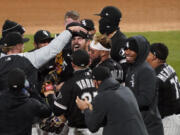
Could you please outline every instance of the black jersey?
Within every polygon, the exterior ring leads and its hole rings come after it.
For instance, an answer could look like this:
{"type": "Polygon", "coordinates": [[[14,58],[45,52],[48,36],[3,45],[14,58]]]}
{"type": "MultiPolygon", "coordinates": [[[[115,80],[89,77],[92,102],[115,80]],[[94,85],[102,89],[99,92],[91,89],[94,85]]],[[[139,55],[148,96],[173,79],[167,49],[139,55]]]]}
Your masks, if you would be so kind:
{"type": "Polygon", "coordinates": [[[112,59],[110,58],[107,59],[98,65],[99,66],[104,66],[108,68],[109,68],[109,69],[111,73],[112,77],[120,82],[122,82],[124,80],[123,77],[123,70],[121,65],[112,59]]]}
{"type": "Polygon", "coordinates": [[[56,101],[54,103],[54,111],[55,115],[60,116],[58,115],[64,114],[67,119],[69,123],[69,126],[73,127],[82,128],[86,128],[85,122],[84,119],[84,115],[81,111],[77,106],[75,102],[77,96],[78,96],[82,99],[87,98],[90,103],[97,94],[97,92],[95,87],[92,81],[92,77],[91,73],[89,69],[86,69],[84,70],[75,71],[73,77],[66,82],[64,84],[61,89],[56,101]]]}
{"type": "Polygon", "coordinates": [[[159,102],[158,105],[161,116],[164,117],[175,113],[179,113],[180,111],[180,86],[178,78],[175,71],[170,65],[166,64],[163,64],[157,68],[156,69],[156,74],[158,81],[159,102]]]}

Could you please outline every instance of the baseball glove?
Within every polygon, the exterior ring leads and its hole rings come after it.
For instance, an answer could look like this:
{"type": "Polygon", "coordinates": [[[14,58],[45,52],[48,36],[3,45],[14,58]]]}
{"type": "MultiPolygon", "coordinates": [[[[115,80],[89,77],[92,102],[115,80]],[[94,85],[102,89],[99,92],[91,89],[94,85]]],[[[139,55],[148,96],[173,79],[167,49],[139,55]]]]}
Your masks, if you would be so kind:
{"type": "Polygon", "coordinates": [[[53,132],[51,133],[55,132],[56,134],[60,134],[63,130],[64,127],[67,127],[67,124],[60,118],[62,117],[52,116],[51,117],[44,119],[40,122],[39,127],[43,130],[47,132],[53,132]]]}
{"type": "Polygon", "coordinates": [[[62,52],[58,54],[57,54],[55,59],[56,71],[56,72],[59,76],[60,74],[63,70],[64,66],[63,65],[64,58],[63,57],[62,52]]]}

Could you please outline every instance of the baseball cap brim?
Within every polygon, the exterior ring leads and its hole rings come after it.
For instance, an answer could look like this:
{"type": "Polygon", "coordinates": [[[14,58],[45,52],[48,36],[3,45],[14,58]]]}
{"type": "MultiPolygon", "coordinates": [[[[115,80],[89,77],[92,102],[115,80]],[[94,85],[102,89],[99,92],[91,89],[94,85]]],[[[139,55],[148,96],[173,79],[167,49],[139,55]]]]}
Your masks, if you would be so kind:
{"type": "Polygon", "coordinates": [[[73,22],[69,24],[66,26],[66,30],[67,29],[72,26],[78,26],[82,27],[84,26],[80,23],[76,22],[73,22]]]}
{"type": "Polygon", "coordinates": [[[54,38],[53,37],[51,38],[46,38],[39,41],[39,43],[51,42],[54,38]]]}
{"type": "MultiPolygon", "coordinates": [[[[0,40],[0,45],[3,46],[4,46],[5,42],[4,44],[4,41],[2,37],[0,40]]],[[[29,41],[31,39],[27,38],[23,38],[23,43],[25,43],[29,41]]]]}
{"type": "MultiPolygon", "coordinates": [[[[8,44],[4,42],[4,44],[2,45],[0,45],[1,47],[0,48],[11,46],[17,45],[15,44],[6,45],[8,44]]],[[[23,44],[29,41],[29,38],[23,38],[21,42],[18,43],[23,43],[23,44]]]]}
{"type": "Polygon", "coordinates": [[[89,35],[88,34],[83,32],[84,31],[79,31],[81,32],[72,32],[72,37],[80,36],[81,37],[85,39],[89,39],[89,35]]]}

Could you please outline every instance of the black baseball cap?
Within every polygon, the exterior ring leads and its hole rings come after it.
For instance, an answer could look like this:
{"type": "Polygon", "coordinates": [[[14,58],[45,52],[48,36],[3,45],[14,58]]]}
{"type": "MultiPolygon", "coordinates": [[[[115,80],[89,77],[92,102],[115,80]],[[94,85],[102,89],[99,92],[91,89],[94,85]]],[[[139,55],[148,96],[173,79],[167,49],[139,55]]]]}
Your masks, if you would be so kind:
{"type": "Polygon", "coordinates": [[[159,59],[162,60],[166,60],[168,56],[169,52],[168,48],[165,44],[161,43],[154,43],[152,44],[151,44],[150,48],[150,52],[154,55],[159,59]]]}
{"type": "Polygon", "coordinates": [[[113,21],[113,20],[116,21],[120,21],[120,20],[122,16],[121,11],[117,8],[113,6],[106,6],[106,8],[105,6],[99,14],[95,14],[95,15],[100,16],[104,18],[107,18],[113,21]]]}
{"type": "Polygon", "coordinates": [[[52,36],[51,38],[51,33],[49,31],[45,30],[41,30],[37,31],[34,35],[34,41],[36,44],[39,43],[50,42],[53,38],[52,36]]]}
{"type": "Polygon", "coordinates": [[[2,36],[4,37],[10,32],[18,32],[22,35],[25,31],[25,28],[21,25],[16,22],[8,20],[5,20],[5,21],[2,27],[2,36]]]}
{"type": "MultiPolygon", "coordinates": [[[[9,20],[5,20],[5,21],[2,27],[2,33],[1,44],[4,44],[4,39],[8,33],[13,32],[19,32],[21,36],[22,35],[25,33],[25,28],[21,25],[16,22],[9,20]]],[[[29,38],[24,38],[27,40],[29,40],[29,38]]]]}
{"type": "Polygon", "coordinates": [[[90,19],[84,19],[80,21],[80,22],[87,31],[95,30],[94,26],[94,22],[90,19]]]}
{"type": "MultiPolygon", "coordinates": [[[[82,32],[84,31],[80,31],[78,32],[72,32],[72,38],[76,36],[79,36],[85,39],[89,39],[89,37],[88,33],[82,32]]],[[[80,23],[77,22],[73,22],[69,24],[66,26],[66,30],[67,29],[72,26],[79,26],[83,28],[85,27],[80,23]]]]}
{"type": "Polygon", "coordinates": [[[74,64],[80,67],[85,67],[89,64],[90,60],[90,57],[88,53],[87,52],[87,51],[80,49],[76,51],[71,55],[71,59],[73,63],[74,64]]]}
{"type": "Polygon", "coordinates": [[[102,81],[112,76],[111,75],[109,68],[102,66],[97,66],[99,67],[95,67],[92,71],[93,78],[94,80],[98,80],[102,81]]]}
{"type": "Polygon", "coordinates": [[[4,47],[14,46],[18,44],[22,43],[22,44],[29,41],[30,40],[25,39],[27,38],[22,38],[21,34],[18,32],[11,32],[9,33],[8,33],[4,39],[4,47]]]}
{"type": "Polygon", "coordinates": [[[77,22],[73,22],[71,23],[70,23],[66,26],[66,30],[67,29],[72,26],[79,26],[83,27],[81,23],[77,22]]]}

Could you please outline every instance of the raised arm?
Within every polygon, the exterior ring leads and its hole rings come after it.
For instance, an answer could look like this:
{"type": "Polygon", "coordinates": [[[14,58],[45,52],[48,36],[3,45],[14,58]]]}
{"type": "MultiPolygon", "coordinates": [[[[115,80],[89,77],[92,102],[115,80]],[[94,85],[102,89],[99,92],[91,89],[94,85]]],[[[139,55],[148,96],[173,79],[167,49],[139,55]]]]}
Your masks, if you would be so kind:
{"type": "Polygon", "coordinates": [[[20,53],[19,55],[26,57],[33,65],[34,67],[38,69],[39,68],[44,64],[54,57],[60,52],[62,51],[62,50],[69,41],[70,40],[72,36],[72,32],[75,31],[83,31],[88,32],[85,29],[79,26],[73,26],[68,28],[70,30],[66,30],[62,32],[59,36],[54,39],[46,46],[36,50],[32,52],[30,52],[20,53]]]}
{"type": "Polygon", "coordinates": [[[62,32],[59,36],[54,39],[46,46],[36,50],[32,52],[28,52],[22,53],[20,55],[25,57],[32,63],[34,67],[39,68],[44,64],[54,57],[60,52],[61,52],[65,45],[68,43],[72,36],[71,32],[70,32],[67,30],[66,30],[62,32]]]}

